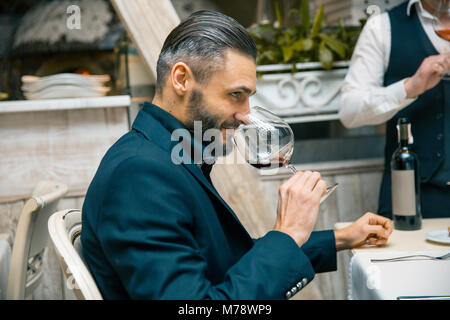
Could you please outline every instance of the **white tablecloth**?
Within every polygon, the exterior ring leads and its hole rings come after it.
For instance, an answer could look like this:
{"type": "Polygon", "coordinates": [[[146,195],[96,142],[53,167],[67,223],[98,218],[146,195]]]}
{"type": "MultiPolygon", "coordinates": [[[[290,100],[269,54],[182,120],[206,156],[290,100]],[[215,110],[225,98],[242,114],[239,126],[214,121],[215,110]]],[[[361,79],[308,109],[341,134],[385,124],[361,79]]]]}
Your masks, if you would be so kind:
{"type": "Polygon", "coordinates": [[[11,254],[11,248],[9,242],[6,240],[0,239],[0,300],[2,300],[6,299],[6,294],[8,279],[9,270],[11,254]]]}
{"type": "Polygon", "coordinates": [[[406,251],[358,252],[352,257],[350,265],[349,299],[361,300],[378,299],[389,300],[396,299],[400,296],[450,296],[450,260],[441,261],[419,260],[411,261],[391,262],[373,263],[369,260],[375,258],[379,259],[416,254],[426,254],[434,256],[439,256],[449,252],[450,248],[446,250],[422,251],[406,251]]]}
{"type": "MultiPolygon", "coordinates": [[[[426,240],[427,232],[438,230],[446,230],[450,223],[450,218],[422,219],[422,229],[414,231],[406,231],[394,230],[387,244],[382,246],[363,246],[349,251],[352,256],[350,267],[350,274],[348,286],[350,299],[395,299],[399,296],[424,295],[450,295],[450,261],[426,261],[383,263],[372,264],[369,258],[382,258],[399,255],[408,255],[420,252],[427,252],[441,255],[450,251],[450,246],[426,240]]],[[[335,229],[341,229],[348,226],[350,222],[340,222],[335,224],[335,229]]]]}

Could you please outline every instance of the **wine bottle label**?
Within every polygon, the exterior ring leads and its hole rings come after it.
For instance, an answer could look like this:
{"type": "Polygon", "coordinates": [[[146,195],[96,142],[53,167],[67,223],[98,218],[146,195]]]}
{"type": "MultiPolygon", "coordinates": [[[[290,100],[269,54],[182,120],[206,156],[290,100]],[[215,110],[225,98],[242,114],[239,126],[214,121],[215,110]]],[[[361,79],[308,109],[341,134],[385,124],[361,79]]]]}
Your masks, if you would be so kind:
{"type": "Polygon", "coordinates": [[[415,183],[415,170],[391,170],[392,184],[392,211],[394,215],[405,216],[416,216],[416,206],[415,183]]]}

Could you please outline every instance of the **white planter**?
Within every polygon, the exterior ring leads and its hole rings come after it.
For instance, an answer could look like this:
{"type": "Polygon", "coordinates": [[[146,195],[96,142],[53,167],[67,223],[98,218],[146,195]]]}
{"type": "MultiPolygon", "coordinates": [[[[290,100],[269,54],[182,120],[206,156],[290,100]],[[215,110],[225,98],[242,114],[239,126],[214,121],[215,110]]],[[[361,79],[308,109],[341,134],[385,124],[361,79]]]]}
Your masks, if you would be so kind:
{"type": "Polygon", "coordinates": [[[339,96],[343,81],[348,71],[349,61],[335,62],[334,67],[340,69],[334,69],[327,71],[322,69],[320,63],[301,63],[297,64],[298,73],[291,74],[292,65],[270,65],[258,66],[257,71],[263,75],[257,79],[257,93],[250,98],[251,105],[258,105],[267,109],[284,118],[288,117],[295,118],[307,117],[313,121],[313,116],[322,115],[323,120],[337,119],[337,115],[339,107],[339,96]],[[324,114],[333,115],[332,117],[323,117],[324,114]]]}

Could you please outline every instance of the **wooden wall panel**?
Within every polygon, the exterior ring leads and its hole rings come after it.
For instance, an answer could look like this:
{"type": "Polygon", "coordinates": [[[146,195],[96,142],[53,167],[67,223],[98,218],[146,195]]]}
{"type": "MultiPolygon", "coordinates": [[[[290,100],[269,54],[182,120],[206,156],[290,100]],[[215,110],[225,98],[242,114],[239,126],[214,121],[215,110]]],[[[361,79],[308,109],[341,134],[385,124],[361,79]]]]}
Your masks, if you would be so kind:
{"type": "Polygon", "coordinates": [[[150,74],[156,79],[156,64],[165,39],[172,29],[178,25],[180,20],[170,0],[111,0],[112,3],[117,13],[127,30],[137,48],[139,53],[143,58],[150,74]]]}

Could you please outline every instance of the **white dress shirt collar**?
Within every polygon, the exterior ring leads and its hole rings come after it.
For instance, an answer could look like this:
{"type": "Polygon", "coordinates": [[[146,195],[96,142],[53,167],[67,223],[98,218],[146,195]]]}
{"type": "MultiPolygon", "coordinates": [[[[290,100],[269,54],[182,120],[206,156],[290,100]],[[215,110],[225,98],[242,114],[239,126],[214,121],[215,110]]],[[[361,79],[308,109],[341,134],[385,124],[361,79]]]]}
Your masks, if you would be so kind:
{"type": "Polygon", "coordinates": [[[434,16],[423,8],[423,6],[421,0],[410,0],[407,7],[407,15],[410,16],[411,8],[414,4],[417,4],[416,9],[417,9],[419,14],[424,18],[433,20],[434,18],[434,16]]]}

